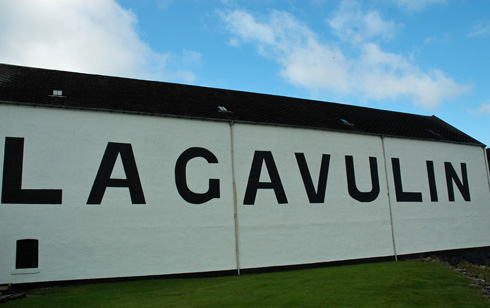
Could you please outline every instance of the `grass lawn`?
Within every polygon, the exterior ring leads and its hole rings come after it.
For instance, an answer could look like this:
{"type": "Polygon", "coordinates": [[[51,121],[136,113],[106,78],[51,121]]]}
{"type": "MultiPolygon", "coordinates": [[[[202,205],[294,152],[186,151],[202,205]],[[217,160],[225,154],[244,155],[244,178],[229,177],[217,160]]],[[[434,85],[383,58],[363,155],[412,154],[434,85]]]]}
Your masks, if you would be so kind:
{"type": "Polygon", "coordinates": [[[29,291],[28,294],[37,296],[10,302],[1,306],[6,308],[15,307],[155,307],[378,307],[473,307],[490,307],[490,301],[480,295],[479,290],[469,285],[472,280],[455,271],[436,262],[403,261],[322,268],[272,273],[197,279],[169,279],[97,284],[29,291]]]}

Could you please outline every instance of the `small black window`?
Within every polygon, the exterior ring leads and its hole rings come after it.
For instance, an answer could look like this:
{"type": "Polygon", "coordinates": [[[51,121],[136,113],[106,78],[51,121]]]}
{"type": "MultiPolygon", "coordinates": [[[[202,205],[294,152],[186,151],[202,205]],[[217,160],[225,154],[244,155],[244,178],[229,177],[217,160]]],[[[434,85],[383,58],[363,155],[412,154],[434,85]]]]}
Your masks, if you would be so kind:
{"type": "Polygon", "coordinates": [[[39,244],[37,239],[23,239],[21,240],[17,240],[16,261],[16,269],[34,268],[38,268],[38,250],[39,244]]]}

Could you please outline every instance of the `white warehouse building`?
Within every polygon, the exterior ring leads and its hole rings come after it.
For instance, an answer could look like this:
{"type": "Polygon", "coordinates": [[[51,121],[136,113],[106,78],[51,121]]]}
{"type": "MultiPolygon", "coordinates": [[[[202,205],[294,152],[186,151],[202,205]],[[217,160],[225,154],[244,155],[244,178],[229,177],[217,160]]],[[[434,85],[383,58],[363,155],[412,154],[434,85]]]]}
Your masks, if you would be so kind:
{"type": "Polygon", "coordinates": [[[228,271],[235,271],[378,258],[391,258],[418,253],[490,247],[490,182],[484,145],[438,118],[318,101],[159,82],[146,81],[0,64],[0,282],[17,284],[228,271]]]}

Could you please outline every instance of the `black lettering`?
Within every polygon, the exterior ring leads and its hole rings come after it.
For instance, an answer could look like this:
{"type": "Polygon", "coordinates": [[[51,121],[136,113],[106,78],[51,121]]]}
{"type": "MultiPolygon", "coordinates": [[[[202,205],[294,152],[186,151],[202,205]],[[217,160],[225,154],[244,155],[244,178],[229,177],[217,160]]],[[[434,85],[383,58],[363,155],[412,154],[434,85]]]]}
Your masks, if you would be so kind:
{"type": "Polygon", "coordinates": [[[275,193],[278,204],[283,204],[288,202],[286,196],[278,171],[271,152],[269,151],[255,151],[252,163],[244,199],[244,204],[254,204],[255,202],[257,191],[259,189],[273,189],[275,193]],[[267,169],[270,177],[271,182],[259,182],[263,163],[265,163],[267,169]]]}
{"type": "Polygon", "coordinates": [[[446,184],[447,182],[448,195],[449,201],[455,201],[453,182],[455,183],[459,190],[462,196],[465,201],[471,201],[470,196],[469,184],[468,181],[466,164],[461,162],[462,183],[458,176],[451,163],[449,162],[445,162],[446,184]]]}
{"type": "Polygon", "coordinates": [[[2,192],[2,203],[17,204],[62,204],[62,190],[58,189],[23,189],[22,186],[23,164],[24,146],[24,138],[6,137],[5,141],[4,162],[2,192]]]}
{"type": "Polygon", "coordinates": [[[305,157],[304,153],[295,153],[296,158],[298,165],[303,181],[308,198],[311,203],[323,203],[325,199],[330,157],[331,156],[327,154],[323,154],[322,157],[317,189],[315,189],[312,179],[305,157]]]}
{"type": "Polygon", "coordinates": [[[400,163],[398,158],[393,158],[391,159],[392,163],[392,166],[394,179],[396,198],[397,202],[422,202],[422,193],[420,192],[405,192],[403,191],[401,174],[400,167],[400,163]]]}
{"type": "Polygon", "coordinates": [[[426,161],[428,178],[431,201],[432,202],[436,202],[438,201],[438,197],[436,184],[434,166],[433,161],[426,161]]]}
{"type": "Polygon", "coordinates": [[[88,199],[87,204],[101,204],[105,192],[107,187],[128,187],[132,203],[133,204],[146,204],[145,199],[131,144],[109,142],[107,146],[88,199]],[[120,155],[126,177],[125,179],[116,179],[110,178],[117,159],[118,155],[120,155]]]}
{"type": "Polygon", "coordinates": [[[370,202],[374,201],[378,197],[380,190],[377,161],[376,157],[369,157],[370,168],[372,188],[370,192],[361,192],[357,187],[355,177],[354,165],[353,156],[346,155],[345,159],[348,191],[350,196],[356,200],[362,202],[370,202]]]}
{"type": "Polygon", "coordinates": [[[214,154],[207,149],[196,147],[192,147],[183,152],[179,157],[176,163],[175,170],[175,180],[177,189],[182,198],[188,202],[194,204],[202,204],[214,198],[220,198],[220,194],[219,179],[209,179],[209,188],[207,192],[203,193],[197,193],[190,190],[187,185],[187,178],[186,171],[187,163],[192,159],[198,157],[202,157],[209,163],[218,163],[218,160],[214,154]]]}

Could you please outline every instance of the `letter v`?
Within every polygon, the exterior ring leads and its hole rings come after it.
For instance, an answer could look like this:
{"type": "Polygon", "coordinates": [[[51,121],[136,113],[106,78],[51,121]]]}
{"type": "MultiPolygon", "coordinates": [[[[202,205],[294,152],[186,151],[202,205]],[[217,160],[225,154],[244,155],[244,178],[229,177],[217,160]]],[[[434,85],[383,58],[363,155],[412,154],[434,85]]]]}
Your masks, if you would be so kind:
{"type": "Polygon", "coordinates": [[[303,181],[308,198],[311,203],[323,203],[325,199],[328,174],[329,169],[330,155],[326,154],[323,154],[322,157],[317,189],[315,189],[312,179],[305,157],[304,153],[295,153],[296,158],[298,165],[303,181]]]}

